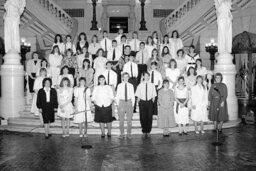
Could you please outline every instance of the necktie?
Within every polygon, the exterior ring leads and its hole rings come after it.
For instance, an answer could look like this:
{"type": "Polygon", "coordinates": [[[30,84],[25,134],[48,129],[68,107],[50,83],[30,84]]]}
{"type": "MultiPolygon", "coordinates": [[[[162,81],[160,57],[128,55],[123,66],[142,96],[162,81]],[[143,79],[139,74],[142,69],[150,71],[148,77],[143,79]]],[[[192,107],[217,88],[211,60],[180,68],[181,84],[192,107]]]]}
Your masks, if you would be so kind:
{"type": "Polygon", "coordinates": [[[109,82],[107,82],[109,86],[110,84],[110,71],[108,71],[108,79],[107,77],[108,81],[109,82]]]}
{"type": "Polygon", "coordinates": [[[125,46],[123,43],[123,48],[122,52],[124,55],[124,50],[125,46]]]}
{"type": "Polygon", "coordinates": [[[145,93],[146,99],[144,100],[148,101],[148,96],[147,91],[148,93],[148,87],[146,82],[146,88],[145,92],[146,91],[145,93]]]}
{"type": "Polygon", "coordinates": [[[113,62],[115,59],[115,49],[114,47],[112,60],[113,62]]]}
{"type": "Polygon", "coordinates": [[[137,46],[136,42],[136,38],[135,40],[135,44],[134,45],[135,47],[134,48],[136,53],[137,49],[136,44],[137,46]]]}
{"type": "Polygon", "coordinates": [[[105,37],[105,52],[107,52],[107,39],[105,37]]]}
{"type": "Polygon", "coordinates": [[[142,64],[144,64],[144,54],[142,49],[142,64]]]}
{"type": "Polygon", "coordinates": [[[154,71],[152,71],[151,80],[151,81],[154,85],[154,71]]]}
{"type": "Polygon", "coordinates": [[[125,101],[129,100],[128,99],[127,92],[127,83],[125,83],[125,101]]]}
{"type": "Polygon", "coordinates": [[[131,65],[131,76],[133,79],[133,73],[132,62],[131,65]]]}
{"type": "Polygon", "coordinates": [[[34,60],[34,64],[36,65],[37,64],[37,60],[34,60]]]}

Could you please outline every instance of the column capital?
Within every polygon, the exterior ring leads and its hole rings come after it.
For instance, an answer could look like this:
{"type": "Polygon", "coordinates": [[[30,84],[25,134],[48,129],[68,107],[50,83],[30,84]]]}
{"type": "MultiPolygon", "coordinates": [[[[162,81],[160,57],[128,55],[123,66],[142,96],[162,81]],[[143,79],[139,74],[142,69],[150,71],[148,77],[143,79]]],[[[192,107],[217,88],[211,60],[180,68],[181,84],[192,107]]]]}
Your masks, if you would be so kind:
{"type": "Polygon", "coordinates": [[[139,0],[141,3],[141,5],[144,5],[146,1],[147,0],[139,0]]]}

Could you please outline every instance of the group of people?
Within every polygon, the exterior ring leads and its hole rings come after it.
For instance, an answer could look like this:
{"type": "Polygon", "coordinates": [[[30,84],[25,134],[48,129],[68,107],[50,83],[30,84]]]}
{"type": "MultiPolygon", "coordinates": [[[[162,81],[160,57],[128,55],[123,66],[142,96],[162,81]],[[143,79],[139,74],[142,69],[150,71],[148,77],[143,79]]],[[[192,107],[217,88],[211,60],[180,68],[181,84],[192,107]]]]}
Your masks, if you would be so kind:
{"type": "Polygon", "coordinates": [[[55,113],[62,118],[63,137],[69,136],[69,131],[70,119],[73,118],[73,122],[79,124],[80,137],[86,136],[87,132],[87,122],[95,122],[100,124],[101,132],[101,138],[105,137],[105,123],[107,126],[107,136],[111,138],[111,123],[116,118],[115,114],[116,108],[118,112],[118,119],[120,123],[120,138],[131,138],[133,113],[137,111],[136,107],[139,106],[139,113],[143,136],[146,138],[150,136],[153,117],[156,117],[158,121],[158,127],[163,129],[163,136],[166,137],[170,135],[170,128],[179,126],[179,135],[187,135],[187,127],[190,119],[194,121],[196,133],[204,133],[203,123],[209,121],[214,121],[215,128],[221,131],[223,122],[228,119],[226,99],[227,97],[227,87],[222,81],[222,76],[219,72],[215,76],[202,65],[202,61],[199,54],[195,53],[195,48],[193,44],[189,48],[189,52],[185,53],[182,41],[179,37],[178,31],[173,31],[171,37],[164,35],[162,43],[155,30],[144,42],[139,39],[137,32],[133,32],[132,39],[128,40],[121,28],[117,36],[114,40],[109,40],[107,31],[103,31],[103,39],[99,41],[97,35],[93,36],[89,44],[85,33],[80,33],[78,37],[78,42],[73,45],[71,35],[66,35],[64,44],[61,35],[56,35],[51,54],[47,58],[39,59],[38,53],[34,52],[31,59],[27,62],[26,69],[28,77],[29,90],[33,95],[33,99],[31,112],[39,116],[45,127],[45,134],[46,138],[50,137],[49,127],[50,123],[54,122],[55,113]],[[127,122],[127,133],[125,136],[124,127],[125,117],[127,122]],[[197,128],[200,123],[200,129],[197,128]]]}

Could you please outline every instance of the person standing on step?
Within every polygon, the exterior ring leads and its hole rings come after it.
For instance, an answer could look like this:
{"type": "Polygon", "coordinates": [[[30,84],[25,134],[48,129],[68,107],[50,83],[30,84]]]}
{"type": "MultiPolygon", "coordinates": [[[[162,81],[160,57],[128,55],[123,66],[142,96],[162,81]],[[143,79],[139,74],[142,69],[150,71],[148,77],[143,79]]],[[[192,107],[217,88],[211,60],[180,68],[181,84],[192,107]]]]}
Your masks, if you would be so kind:
{"type": "Polygon", "coordinates": [[[57,93],[55,89],[50,87],[52,87],[52,82],[50,78],[45,78],[42,83],[43,87],[38,91],[37,100],[37,107],[43,118],[45,133],[45,138],[47,139],[51,136],[50,131],[50,123],[53,123],[55,120],[55,114],[57,111],[58,106],[57,93]]]}
{"type": "Polygon", "coordinates": [[[61,122],[63,133],[62,137],[68,137],[69,135],[70,119],[74,116],[70,115],[74,112],[73,109],[72,101],[73,95],[73,89],[71,86],[70,80],[66,77],[63,77],[60,84],[60,88],[58,92],[58,99],[59,105],[58,112],[58,116],[61,117],[61,122]]]}
{"type": "Polygon", "coordinates": [[[124,56],[125,53],[125,49],[128,44],[129,47],[129,44],[127,42],[127,36],[126,35],[122,35],[121,37],[121,41],[119,45],[118,46],[119,49],[124,56]]]}
{"type": "Polygon", "coordinates": [[[93,60],[98,56],[96,54],[99,48],[100,49],[101,48],[101,44],[99,43],[98,36],[97,35],[93,35],[92,39],[91,40],[91,44],[90,42],[88,50],[89,52],[92,56],[92,60],[93,60]]]}
{"type": "Polygon", "coordinates": [[[100,41],[101,49],[102,47],[104,54],[102,55],[107,57],[107,54],[109,50],[110,50],[112,45],[112,41],[108,38],[108,32],[107,31],[103,31],[103,39],[100,41]]]}
{"type": "Polygon", "coordinates": [[[105,136],[105,124],[107,124],[108,133],[107,134],[108,138],[112,137],[111,136],[111,124],[113,120],[112,115],[112,104],[114,100],[114,95],[111,87],[108,85],[106,83],[105,77],[102,75],[101,74],[98,78],[98,85],[95,87],[94,88],[91,99],[95,106],[95,116],[94,121],[97,123],[99,123],[101,130],[101,137],[104,138],[105,136]]]}
{"type": "MultiPolygon", "coordinates": [[[[158,92],[162,87],[163,80],[162,77],[161,73],[158,71],[157,70],[157,62],[152,62],[151,65],[149,73],[150,73],[150,78],[151,84],[152,82],[155,86],[157,94],[158,94],[158,92]]],[[[158,97],[156,95],[155,100],[153,104],[153,115],[156,117],[158,114],[157,105],[157,101],[158,97]]]]}
{"type": "Polygon", "coordinates": [[[39,116],[41,124],[43,124],[43,119],[41,114],[40,114],[38,109],[36,105],[38,91],[42,88],[43,88],[43,84],[42,84],[44,79],[47,77],[47,70],[45,68],[41,68],[40,71],[40,75],[36,78],[33,89],[34,90],[34,94],[32,102],[31,111],[31,113],[34,113],[34,115],[39,116]]]}
{"type": "Polygon", "coordinates": [[[102,48],[100,48],[97,53],[97,56],[95,60],[94,59],[94,63],[93,67],[95,71],[94,78],[94,86],[98,85],[98,77],[103,74],[103,73],[106,69],[106,65],[107,61],[106,57],[104,56],[104,52],[102,48]]]}
{"type": "Polygon", "coordinates": [[[74,95],[75,99],[74,106],[75,112],[74,119],[74,123],[78,123],[79,125],[79,131],[80,137],[86,137],[87,135],[87,123],[93,121],[93,117],[92,116],[90,106],[91,108],[91,102],[90,95],[91,97],[91,92],[90,88],[86,86],[86,80],[84,77],[80,77],[82,78],[79,78],[79,87],[76,87],[74,90],[74,95]],[[84,127],[84,131],[83,133],[83,129],[84,127]]]}
{"type": "Polygon", "coordinates": [[[189,99],[189,95],[187,87],[185,85],[185,80],[183,76],[180,76],[178,79],[178,85],[179,86],[175,87],[175,107],[174,105],[175,117],[176,123],[178,124],[179,128],[179,135],[182,135],[182,133],[185,135],[187,135],[187,131],[186,126],[189,122],[189,113],[187,104],[189,99]]]}
{"type": "Polygon", "coordinates": [[[60,34],[56,34],[56,35],[54,39],[54,44],[52,46],[52,51],[54,48],[54,46],[58,46],[59,49],[61,54],[63,55],[65,52],[65,45],[64,45],[62,36],[60,34]]]}
{"type": "Polygon", "coordinates": [[[134,89],[133,85],[128,82],[129,78],[129,74],[126,72],[125,71],[122,75],[123,79],[123,82],[118,85],[117,89],[116,98],[116,102],[118,107],[118,111],[120,127],[120,139],[122,139],[125,137],[124,134],[124,121],[125,115],[126,113],[127,125],[127,138],[130,139],[131,139],[132,120],[133,112],[133,108],[135,104],[135,100],[134,89]]]}
{"type": "Polygon", "coordinates": [[[202,134],[205,133],[203,127],[204,122],[207,122],[208,120],[208,113],[207,109],[208,101],[208,94],[207,89],[205,85],[203,85],[203,78],[200,74],[196,79],[196,83],[195,85],[191,87],[191,119],[194,121],[195,129],[196,134],[200,134],[199,133],[197,125],[198,121],[200,123],[201,131],[202,134]]]}
{"type": "Polygon", "coordinates": [[[214,132],[218,131],[222,132],[222,127],[224,122],[228,120],[228,115],[227,100],[228,92],[226,84],[222,83],[223,77],[221,73],[216,73],[215,78],[215,83],[211,86],[208,97],[209,104],[208,102],[209,108],[209,119],[212,121],[214,121],[214,132]]]}
{"type": "Polygon", "coordinates": [[[77,46],[76,44],[77,55],[81,54],[82,52],[83,47],[86,47],[88,50],[89,44],[90,43],[88,43],[86,34],[83,32],[79,34],[78,39],[77,46]]]}
{"type": "MultiPolygon", "coordinates": [[[[123,68],[123,72],[127,72],[128,73],[130,78],[129,79],[129,83],[130,83],[134,86],[134,90],[136,91],[137,85],[138,69],[138,65],[134,62],[134,57],[130,55],[129,60],[129,62],[125,63],[124,67],[123,68]]],[[[126,46],[126,54],[129,53],[130,53],[130,46],[128,46],[130,45],[126,46]]],[[[134,114],[136,111],[136,103],[135,101],[134,110],[134,114]]]]}
{"type": "Polygon", "coordinates": [[[150,58],[149,53],[145,47],[145,43],[143,42],[141,42],[140,45],[140,49],[138,53],[136,55],[136,61],[138,64],[138,83],[140,83],[143,76],[146,71],[147,73],[147,63],[150,58]]]}
{"type": "Polygon", "coordinates": [[[138,38],[138,32],[134,31],[132,34],[132,38],[129,43],[129,44],[131,47],[131,55],[135,57],[140,48],[140,44],[141,42],[138,38]]]}
{"type": "Polygon", "coordinates": [[[163,135],[164,137],[168,137],[170,133],[169,130],[169,128],[174,127],[176,127],[175,119],[174,114],[174,105],[175,97],[174,93],[172,89],[169,89],[169,82],[166,78],[163,82],[163,88],[159,90],[158,95],[158,127],[163,129],[163,135]]]}
{"type": "MultiPolygon", "coordinates": [[[[110,86],[111,86],[111,87],[113,91],[114,96],[115,94],[115,93],[117,85],[117,76],[116,72],[112,70],[113,65],[109,60],[106,64],[106,69],[103,73],[102,75],[104,76],[106,80],[106,84],[110,86]]],[[[116,106],[113,102],[112,107],[112,112],[113,120],[116,120],[115,113],[116,106]]]]}
{"type": "Polygon", "coordinates": [[[147,71],[144,76],[144,81],[139,84],[138,86],[135,94],[138,99],[140,116],[140,121],[144,138],[150,137],[150,133],[152,128],[152,119],[153,109],[153,105],[156,95],[156,91],[155,86],[154,84],[150,82],[150,75],[147,71]]]}
{"type": "Polygon", "coordinates": [[[67,52],[67,50],[71,50],[72,54],[76,54],[76,48],[74,44],[72,43],[72,39],[71,35],[66,35],[66,42],[64,45],[65,52],[64,50],[65,53],[64,54],[68,53],[67,52]]]}
{"type": "Polygon", "coordinates": [[[117,49],[117,42],[118,41],[114,40],[112,42],[112,47],[109,51],[107,56],[107,60],[111,62],[113,64],[113,68],[117,68],[116,67],[118,64],[118,62],[122,55],[122,53],[118,47],[117,49]]]}
{"type": "Polygon", "coordinates": [[[185,57],[187,60],[187,70],[191,67],[195,68],[196,66],[196,60],[199,59],[200,59],[200,58],[199,54],[195,53],[195,46],[193,45],[192,44],[189,48],[189,53],[185,55],[185,57]]]}
{"type": "Polygon", "coordinates": [[[118,32],[118,36],[114,39],[117,41],[117,45],[121,44],[121,38],[124,34],[124,30],[121,28],[119,28],[118,32]]]}

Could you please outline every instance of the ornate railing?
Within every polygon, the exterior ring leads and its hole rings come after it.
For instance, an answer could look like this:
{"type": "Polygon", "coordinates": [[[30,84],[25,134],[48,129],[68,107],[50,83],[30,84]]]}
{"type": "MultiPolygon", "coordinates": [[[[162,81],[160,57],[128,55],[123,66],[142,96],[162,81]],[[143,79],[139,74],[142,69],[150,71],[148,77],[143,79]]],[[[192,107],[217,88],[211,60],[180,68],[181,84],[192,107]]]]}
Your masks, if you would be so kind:
{"type": "Polygon", "coordinates": [[[160,21],[160,28],[162,32],[167,33],[174,24],[176,24],[176,22],[189,12],[202,0],[186,0],[188,1],[184,1],[184,3],[183,3],[167,17],[160,21]]]}
{"type": "Polygon", "coordinates": [[[74,19],[71,17],[59,6],[52,0],[36,0],[39,4],[55,17],[59,20],[70,29],[70,32],[73,28],[74,24],[74,19]]]}

